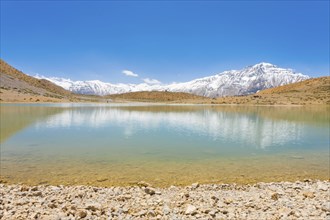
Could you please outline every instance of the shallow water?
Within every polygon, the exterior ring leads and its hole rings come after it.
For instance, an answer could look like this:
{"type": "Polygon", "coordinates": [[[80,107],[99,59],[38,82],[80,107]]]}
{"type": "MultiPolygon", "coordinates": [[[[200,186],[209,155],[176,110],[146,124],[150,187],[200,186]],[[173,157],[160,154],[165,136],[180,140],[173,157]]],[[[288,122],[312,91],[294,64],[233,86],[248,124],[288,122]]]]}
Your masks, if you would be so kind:
{"type": "Polygon", "coordinates": [[[10,183],[43,184],[87,184],[104,186],[117,185],[130,185],[142,180],[157,186],[184,185],[195,182],[206,183],[250,183],[264,181],[290,181],[307,178],[320,179],[329,179],[329,107],[292,107],[240,106],[170,105],[115,104],[104,105],[62,104],[1,104],[1,179],[10,183]]]}

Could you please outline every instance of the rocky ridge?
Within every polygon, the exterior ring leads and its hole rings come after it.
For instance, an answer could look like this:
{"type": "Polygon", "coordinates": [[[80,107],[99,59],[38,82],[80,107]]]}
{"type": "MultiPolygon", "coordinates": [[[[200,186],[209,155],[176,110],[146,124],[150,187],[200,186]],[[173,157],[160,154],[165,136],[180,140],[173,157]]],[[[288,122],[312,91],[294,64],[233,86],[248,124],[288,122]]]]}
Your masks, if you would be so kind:
{"type": "Polygon", "coordinates": [[[220,184],[213,184],[201,185],[197,183],[184,187],[154,188],[147,183],[141,181],[137,186],[125,187],[115,187],[105,188],[89,186],[40,186],[8,185],[0,184],[0,219],[131,219],[316,219],[329,219],[330,215],[330,181],[313,181],[307,180],[303,182],[260,183],[252,185],[220,184]]]}

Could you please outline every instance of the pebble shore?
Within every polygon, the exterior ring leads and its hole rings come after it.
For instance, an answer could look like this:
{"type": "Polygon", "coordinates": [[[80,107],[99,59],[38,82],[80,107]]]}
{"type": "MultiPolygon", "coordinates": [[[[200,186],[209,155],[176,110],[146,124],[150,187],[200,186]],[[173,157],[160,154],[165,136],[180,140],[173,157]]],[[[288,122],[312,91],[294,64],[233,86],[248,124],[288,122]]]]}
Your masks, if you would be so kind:
{"type": "Polygon", "coordinates": [[[0,184],[0,219],[78,219],[252,219],[318,219],[330,219],[330,181],[315,181],[307,180],[302,182],[259,183],[252,185],[220,184],[211,184],[201,185],[197,183],[184,187],[171,186],[167,188],[155,188],[144,182],[139,182],[137,186],[117,187],[69,186],[47,186],[43,185],[35,186],[13,185],[0,184]]]}

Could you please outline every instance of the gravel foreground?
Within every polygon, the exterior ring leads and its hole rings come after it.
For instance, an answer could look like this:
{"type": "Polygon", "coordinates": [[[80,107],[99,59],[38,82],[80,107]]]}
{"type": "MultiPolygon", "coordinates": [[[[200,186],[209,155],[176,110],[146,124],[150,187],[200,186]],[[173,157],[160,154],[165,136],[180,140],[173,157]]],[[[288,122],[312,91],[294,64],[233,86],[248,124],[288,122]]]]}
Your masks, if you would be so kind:
{"type": "Polygon", "coordinates": [[[330,219],[330,181],[308,181],[304,182],[259,183],[252,185],[220,184],[211,184],[201,185],[197,183],[184,187],[154,188],[147,183],[141,181],[137,186],[125,187],[111,187],[107,188],[87,186],[32,186],[0,184],[0,219],[103,219],[305,219],[330,219]]]}

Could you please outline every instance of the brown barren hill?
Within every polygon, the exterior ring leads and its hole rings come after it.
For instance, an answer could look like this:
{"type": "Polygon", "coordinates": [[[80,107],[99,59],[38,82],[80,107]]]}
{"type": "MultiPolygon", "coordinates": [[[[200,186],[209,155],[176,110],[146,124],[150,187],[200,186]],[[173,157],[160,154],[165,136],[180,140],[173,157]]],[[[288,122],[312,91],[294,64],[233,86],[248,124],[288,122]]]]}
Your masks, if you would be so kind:
{"type": "Polygon", "coordinates": [[[295,83],[264,90],[252,95],[247,96],[233,97],[223,97],[217,99],[217,103],[230,104],[249,104],[272,105],[301,105],[320,104],[324,105],[330,104],[330,76],[324,77],[314,78],[295,83]]]}
{"type": "Polygon", "coordinates": [[[309,93],[312,93],[317,95],[317,97],[322,95],[325,96],[329,96],[330,88],[330,77],[328,76],[326,77],[314,78],[295,83],[281,86],[264,90],[260,91],[259,93],[260,95],[265,94],[290,94],[299,93],[302,95],[309,93]]]}
{"type": "Polygon", "coordinates": [[[116,94],[107,96],[106,97],[116,101],[126,101],[147,102],[163,102],[184,103],[206,103],[210,101],[212,99],[205,97],[199,96],[187,93],[179,92],[156,91],[143,91],[141,92],[133,92],[120,94],[116,94]]]}
{"type": "Polygon", "coordinates": [[[23,72],[18,70],[7,63],[1,59],[0,60],[0,73],[1,75],[5,74],[5,75],[13,77],[15,79],[23,81],[34,87],[41,88],[49,92],[50,92],[62,95],[70,95],[71,93],[72,92],[66,90],[59,86],[58,86],[51,82],[47,80],[43,79],[39,79],[35,78],[23,73],[23,72]]]}
{"type": "Polygon", "coordinates": [[[0,101],[7,102],[58,102],[67,101],[73,97],[73,95],[71,92],[64,89],[47,80],[43,79],[39,79],[35,78],[23,73],[10,65],[4,61],[0,59],[0,101]]]}

